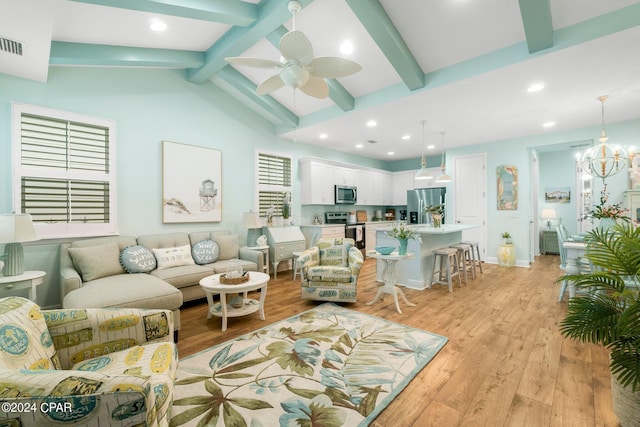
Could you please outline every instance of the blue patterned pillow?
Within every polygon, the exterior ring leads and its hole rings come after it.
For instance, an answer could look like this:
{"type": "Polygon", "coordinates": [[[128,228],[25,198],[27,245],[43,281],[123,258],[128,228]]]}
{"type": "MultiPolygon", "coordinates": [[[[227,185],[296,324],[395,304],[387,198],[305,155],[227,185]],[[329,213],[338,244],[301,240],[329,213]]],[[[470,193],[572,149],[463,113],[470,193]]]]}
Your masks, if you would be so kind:
{"type": "Polygon", "coordinates": [[[216,262],[218,258],[220,253],[220,249],[218,243],[214,241],[210,240],[203,240],[193,245],[192,250],[192,256],[196,264],[203,265],[212,263],[216,262]]]}
{"type": "Polygon", "coordinates": [[[156,259],[153,253],[145,247],[141,245],[132,245],[122,250],[120,256],[120,262],[123,268],[129,273],[148,273],[156,268],[156,259]]]}

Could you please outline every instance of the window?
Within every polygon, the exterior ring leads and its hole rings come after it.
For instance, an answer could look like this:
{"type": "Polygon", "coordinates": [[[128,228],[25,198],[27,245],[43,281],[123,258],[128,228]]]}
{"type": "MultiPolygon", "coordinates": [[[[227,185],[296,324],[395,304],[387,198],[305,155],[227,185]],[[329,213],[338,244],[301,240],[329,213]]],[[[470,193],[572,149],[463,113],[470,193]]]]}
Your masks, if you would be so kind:
{"type": "Polygon", "coordinates": [[[257,186],[258,192],[258,211],[261,217],[266,215],[267,210],[274,207],[274,216],[283,216],[283,203],[286,193],[291,191],[291,183],[292,179],[291,175],[291,157],[283,156],[262,152],[258,152],[258,178],[257,186]]]}
{"type": "Polygon", "coordinates": [[[15,103],[13,107],[13,132],[14,174],[13,191],[14,211],[31,214],[38,235],[42,238],[56,238],[116,234],[114,139],[115,141],[115,122],[108,120],[84,116],[78,114],[15,103]]]}

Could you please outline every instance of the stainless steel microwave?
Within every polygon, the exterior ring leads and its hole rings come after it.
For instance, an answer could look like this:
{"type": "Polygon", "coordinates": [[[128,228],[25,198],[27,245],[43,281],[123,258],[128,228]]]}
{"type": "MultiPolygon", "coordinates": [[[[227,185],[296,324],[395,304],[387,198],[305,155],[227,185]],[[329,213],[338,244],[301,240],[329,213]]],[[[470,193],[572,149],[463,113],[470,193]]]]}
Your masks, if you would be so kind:
{"type": "Polygon", "coordinates": [[[339,185],[335,185],[335,204],[355,204],[357,201],[357,187],[339,185]]]}

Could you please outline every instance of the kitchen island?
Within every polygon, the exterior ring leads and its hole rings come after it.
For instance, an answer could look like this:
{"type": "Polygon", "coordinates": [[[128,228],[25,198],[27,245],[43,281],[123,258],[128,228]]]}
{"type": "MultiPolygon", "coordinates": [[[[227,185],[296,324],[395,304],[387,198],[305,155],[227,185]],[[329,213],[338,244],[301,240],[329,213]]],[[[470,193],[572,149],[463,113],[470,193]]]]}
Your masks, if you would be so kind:
{"type": "MultiPolygon", "coordinates": [[[[413,227],[420,236],[420,241],[410,239],[408,245],[408,252],[413,253],[413,258],[399,261],[396,266],[397,281],[399,286],[405,286],[412,289],[422,290],[431,287],[433,272],[434,250],[460,243],[462,239],[462,231],[478,227],[478,225],[452,224],[445,224],[438,228],[424,225],[417,225],[413,227]]],[[[376,246],[399,246],[398,240],[385,234],[392,229],[393,223],[388,226],[377,230],[376,241],[376,246]]],[[[384,268],[384,262],[377,260],[376,279],[381,282],[384,268]]]]}

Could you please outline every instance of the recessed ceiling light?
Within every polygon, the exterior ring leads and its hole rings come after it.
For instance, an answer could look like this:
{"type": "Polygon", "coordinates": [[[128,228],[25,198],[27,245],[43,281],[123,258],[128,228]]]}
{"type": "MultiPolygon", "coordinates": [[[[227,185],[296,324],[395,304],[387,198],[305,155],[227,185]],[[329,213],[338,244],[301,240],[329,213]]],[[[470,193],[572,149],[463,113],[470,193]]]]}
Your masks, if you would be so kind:
{"type": "Polygon", "coordinates": [[[542,125],[545,128],[547,128],[555,126],[555,122],[547,122],[542,125]]]}
{"type": "Polygon", "coordinates": [[[545,87],[543,83],[535,83],[528,87],[527,92],[531,93],[540,91],[545,87]]]}
{"type": "Polygon", "coordinates": [[[375,127],[377,124],[378,123],[374,120],[370,120],[365,124],[369,127],[375,127]]]}
{"type": "Polygon", "coordinates": [[[150,29],[154,31],[163,31],[167,29],[167,24],[162,21],[156,20],[154,20],[150,25],[150,29]]]}
{"type": "Polygon", "coordinates": [[[341,43],[340,48],[340,52],[344,54],[349,55],[353,53],[354,48],[353,44],[350,40],[346,40],[341,43]]]}
{"type": "Polygon", "coordinates": [[[392,156],[395,154],[393,151],[389,151],[388,153],[387,151],[387,155],[392,156]]]}
{"type": "Polygon", "coordinates": [[[428,144],[427,149],[431,150],[435,148],[435,145],[429,145],[428,144]]]}
{"type": "Polygon", "coordinates": [[[410,140],[411,136],[409,135],[403,135],[401,138],[401,139],[407,141],[405,140],[410,140]]]}
{"type": "Polygon", "coordinates": [[[363,144],[357,144],[355,147],[359,149],[363,148],[363,144]]]}
{"type": "Polygon", "coordinates": [[[325,133],[321,133],[320,135],[319,133],[319,138],[322,139],[327,139],[328,137],[329,136],[325,133]]]}

